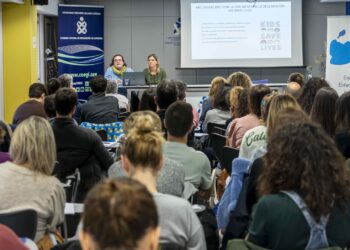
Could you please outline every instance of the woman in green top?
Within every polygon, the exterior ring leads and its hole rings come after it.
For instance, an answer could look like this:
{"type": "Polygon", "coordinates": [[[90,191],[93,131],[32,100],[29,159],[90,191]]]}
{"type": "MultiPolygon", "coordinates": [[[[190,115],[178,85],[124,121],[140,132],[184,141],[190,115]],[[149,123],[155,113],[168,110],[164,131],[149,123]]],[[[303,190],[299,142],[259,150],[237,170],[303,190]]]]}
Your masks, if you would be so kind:
{"type": "Polygon", "coordinates": [[[146,84],[157,84],[161,81],[167,78],[167,76],[165,70],[160,67],[158,57],[154,54],[150,54],[148,57],[148,68],[144,69],[145,81],[146,84]]]}
{"type": "Polygon", "coordinates": [[[319,125],[307,123],[293,123],[279,128],[269,139],[267,153],[263,159],[263,167],[259,182],[259,191],[262,196],[256,205],[249,233],[248,240],[260,246],[270,249],[305,249],[310,238],[310,228],[302,212],[292,199],[282,191],[294,191],[303,199],[314,220],[318,223],[323,216],[330,216],[326,226],[326,235],[329,246],[338,246],[342,248],[350,245],[350,234],[348,233],[350,226],[350,177],[349,172],[346,168],[344,159],[333,141],[319,125]]]}

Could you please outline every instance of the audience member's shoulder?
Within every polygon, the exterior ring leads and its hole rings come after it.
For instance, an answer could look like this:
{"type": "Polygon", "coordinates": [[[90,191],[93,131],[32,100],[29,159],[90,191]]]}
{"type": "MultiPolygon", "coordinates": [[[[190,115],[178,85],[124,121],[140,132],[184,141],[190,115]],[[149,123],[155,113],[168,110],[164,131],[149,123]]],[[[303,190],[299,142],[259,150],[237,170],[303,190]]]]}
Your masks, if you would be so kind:
{"type": "Polygon", "coordinates": [[[189,202],[186,200],[182,198],[178,197],[168,194],[158,193],[154,193],[153,196],[155,201],[157,205],[164,207],[168,207],[171,208],[172,211],[182,211],[191,210],[192,212],[192,208],[189,202]],[[178,209],[182,209],[183,210],[178,210],[178,209]]]}

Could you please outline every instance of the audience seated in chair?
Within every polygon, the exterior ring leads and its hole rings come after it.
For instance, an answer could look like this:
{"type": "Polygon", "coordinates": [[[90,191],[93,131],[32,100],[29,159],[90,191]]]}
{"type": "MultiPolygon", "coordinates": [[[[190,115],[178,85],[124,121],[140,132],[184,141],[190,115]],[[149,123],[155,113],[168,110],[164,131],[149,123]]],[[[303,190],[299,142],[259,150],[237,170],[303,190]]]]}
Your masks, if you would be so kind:
{"type": "MultiPolygon", "coordinates": [[[[179,163],[175,161],[168,158],[164,157],[163,165],[157,177],[157,191],[161,193],[174,195],[175,196],[182,197],[184,191],[184,187],[185,171],[183,166],[179,163]]],[[[139,111],[131,114],[125,122],[123,128],[125,132],[125,135],[121,137],[118,142],[122,145],[127,137],[129,131],[130,131],[135,127],[139,117],[149,116],[153,124],[153,130],[158,132],[162,132],[161,124],[160,120],[156,113],[149,111],[139,111]]],[[[109,168],[108,172],[108,176],[111,177],[125,176],[126,174],[125,170],[122,168],[120,158],[120,146],[116,152],[116,162],[109,168]]]]}
{"type": "Polygon", "coordinates": [[[350,103],[350,92],[344,92],[339,98],[336,103],[336,111],[335,118],[336,128],[335,141],[340,151],[346,159],[350,158],[350,103]]]}
{"type": "Polygon", "coordinates": [[[310,113],[311,120],[321,125],[330,136],[334,138],[335,132],[335,120],[336,106],[336,102],[339,97],[337,92],[333,88],[325,87],[319,90],[316,94],[310,113]]]}
{"type": "Polygon", "coordinates": [[[56,158],[56,152],[55,139],[50,125],[45,119],[35,116],[31,116],[20,124],[16,129],[13,135],[10,148],[10,154],[13,161],[4,163],[0,166],[0,213],[6,213],[23,209],[32,209],[36,211],[38,216],[38,220],[35,241],[37,242],[49,233],[55,232],[58,225],[62,224],[64,216],[65,194],[64,190],[60,182],[56,178],[51,175],[56,158]]]}
{"type": "Polygon", "coordinates": [[[107,80],[107,85],[105,93],[106,93],[106,96],[112,96],[116,98],[117,98],[120,111],[120,112],[124,112],[129,111],[129,102],[126,96],[119,94],[118,93],[118,86],[115,80],[107,80]]]}
{"type": "Polygon", "coordinates": [[[89,86],[90,86],[92,93],[87,102],[81,105],[81,122],[87,122],[100,124],[105,123],[112,123],[118,121],[119,107],[118,100],[112,96],[106,96],[105,92],[107,85],[107,80],[102,77],[104,76],[96,76],[90,80],[89,86]]]}
{"type": "Polygon", "coordinates": [[[155,88],[147,88],[142,94],[141,99],[139,103],[138,109],[139,111],[150,110],[156,112],[157,110],[157,106],[155,102],[156,90],[155,88]]]}
{"type": "Polygon", "coordinates": [[[185,171],[185,181],[193,184],[198,189],[203,190],[210,190],[211,186],[211,167],[208,159],[205,154],[190,147],[186,146],[188,133],[192,131],[193,122],[192,107],[190,104],[181,101],[177,101],[169,106],[166,112],[164,120],[168,135],[168,140],[164,146],[164,156],[183,164],[185,171]]]}
{"type": "Polygon", "coordinates": [[[176,81],[172,80],[163,80],[157,85],[155,101],[157,106],[157,113],[161,119],[163,131],[166,133],[166,130],[164,124],[165,113],[167,109],[173,102],[177,101],[178,97],[178,91],[176,83],[176,81]]]}
{"type": "Polygon", "coordinates": [[[257,203],[249,231],[248,241],[263,247],[271,249],[321,249],[333,246],[344,248],[350,244],[350,235],[346,233],[350,226],[350,176],[345,164],[344,159],[336,148],[332,140],[320,126],[310,123],[293,123],[279,128],[269,140],[267,153],[264,157],[264,167],[261,174],[259,186],[259,193],[264,196],[257,203]],[[295,152],[302,152],[303,158],[295,157],[295,152]],[[317,224],[317,229],[312,227],[313,222],[317,224]],[[311,229],[316,229],[315,234],[311,234],[311,229]],[[321,223],[326,231],[321,231],[321,223]]]}
{"type": "Polygon", "coordinates": [[[221,83],[219,85],[215,95],[213,98],[213,109],[209,110],[206,115],[202,125],[202,131],[206,133],[207,131],[207,124],[209,123],[222,124],[226,124],[226,121],[231,118],[229,99],[229,94],[232,86],[226,83],[221,83]]]}
{"type": "Polygon", "coordinates": [[[107,151],[98,135],[92,130],[80,127],[76,123],[72,117],[74,113],[77,99],[77,95],[75,91],[69,88],[61,88],[56,92],[55,99],[55,104],[57,116],[52,122],[52,126],[56,140],[57,150],[57,158],[58,162],[53,173],[62,181],[64,181],[65,177],[74,173],[77,167],[80,171],[81,175],[81,188],[77,200],[81,202],[86,192],[104,176],[103,172],[107,171],[113,160],[107,151]]]}
{"type": "MultiPolygon", "coordinates": [[[[147,187],[152,194],[157,206],[160,222],[161,231],[160,238],[160,243],[174,243],[180,246],[189,249],[206,249],[206,245],[202,226],[197,216],[193,211],[191,206],[187,200],[170,195],[158,193],[156,187],[156,180],[158,172],[162,166],[163,158],[162,148],[163,149],[164,138],[162,134],[154,130],[153,126],[154,122],[150,116],[140,116],[135,123],[137,125],[129,132],[122,149],[122,164],[128,174],[131,178],[139,181],[147,187]]],[[[190,118],[189,122],[192,126],[192,109],[189,107],[190,118]]],[[[190,105],[183,102],[179,102],[184,105],[190,105]]]]}
{"type": "Polygon", "coordinates": [[[239,148],[241,144],[242,139],[246,131],[257,126],[259,126],[260,122],[259,120],[261,116],[261,109],[260,107],[261,101],[265,95],[271,93],[270,88],[264,85],[258,85],[250,88],[249,93],[249,98],[248,100],[250,113],[243,117],[234,119],[229,125],[227,129],[228,133],[227,132],[228,138],[228,145],[234,148],[239,148]]]}
{"type": "MultiPolygon", "coordinates": [[[[62,74],[57,78],[58,82],[59,80],[60,88],[70,88],[74,90],[75,90],[74,86],[73,79],[72,75],[68,74],[62,74]]],[[[77,100],[75,113],[73,114],[73,118],[79,125],[81,122],[81,103],[77,100]]]]}
{"type": "Polygon", "coordinates": [[[158,250],[158,245],[160,232],[159,221],[162,221],[158,217],[156,205],[152,195],[146,187],[135,180],[125,178],[121,178],[116,180],[107,179],[96,185],[88,194],[85,201],[85,210],[82,219],[82,229],[80,233],[80,242],[83,250],[120,249],[147,250],[158,250]]]}
{"type": "Polygon", "coordinates": [[[29,117],[34,115],[40,117],[47,118],[44,108],[44,100],[46,93],[45,87],[43,84],[39,83],[34,83],[30,85],[29,90],[29,97],[30,99],[19,106],[16,110],[14,114],[13,121],[12,120],[13,125],[17,125],[29,117]]]}

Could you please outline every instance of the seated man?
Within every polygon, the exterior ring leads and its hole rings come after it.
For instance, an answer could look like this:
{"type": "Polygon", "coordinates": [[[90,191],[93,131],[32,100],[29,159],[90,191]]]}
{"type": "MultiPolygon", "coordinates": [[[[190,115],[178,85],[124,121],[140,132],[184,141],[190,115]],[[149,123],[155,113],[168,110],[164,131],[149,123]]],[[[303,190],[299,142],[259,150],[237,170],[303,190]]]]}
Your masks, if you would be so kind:
{"type": "Polygon", "coordinates": [[[109,167],[114,161],[107,151],[98,135],[94,131],[84,128],[79,127],[73,119],[72,117],[75,111],[77,96],[76,92],[72,89],[68,88],[61,88],[56,93],[55,98],[56,118],[52,122],[52,126],[55,137],[57,148],[57,157],[58,163],[54,169],[54,173],[59,179],[64,180],[65,177],[74,173],[77,167],[80,171],[81,176],[80,195],[82,195],[78,201],[82,201],[82,198],[89,189],[91,187],[101,179],[103,175],[103,171],[107,171],[109,167]]]}
{"type": "Polygon", "coordinates": [[[33,83],[29,88],[29,97],[30,99],[19,106],[16,110],[13,119],[13,120],[12,124],[17,125],[24,120],[33,115],[38,116],[45,118],[47,118],[44,108],[44,105],[43,105],[46,92],[45,87],[43,84],[39,83],[33,83]]]}
{"type": "Polygon", "coordinates": [[[187,135],[192,131],[193,121],[192,106],[189,104],[182,101],[177,101],[169,106],[165,115],[165,126],[167,130],[167,141],[164,146],[164,156],[183,164],[185,171],[185,182],[191,182],[197,189],[206,190],[211,189],[211,167],[208,159],[205,154],[192,148],[187,146],[187,135]]]}
{"type": "Polygon", "coordinates": [[[118,121],[119,108],[118,101],[115,97],[109,96],[105,96],[105,92],[107,85],[107,80],[102,77],[104,76],[96,76],[90,80],[89,85],[93,94],[88,98],[88,101],[81,106],[81,122],[87,122],[100,124],[107,123],[112,123],[118,121]]]}

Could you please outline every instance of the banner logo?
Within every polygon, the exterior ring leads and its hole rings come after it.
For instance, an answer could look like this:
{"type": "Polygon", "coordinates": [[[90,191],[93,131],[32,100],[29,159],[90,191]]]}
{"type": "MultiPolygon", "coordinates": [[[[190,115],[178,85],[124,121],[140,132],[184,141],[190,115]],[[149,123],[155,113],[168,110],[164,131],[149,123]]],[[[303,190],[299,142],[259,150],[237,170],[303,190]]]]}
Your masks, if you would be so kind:
{"type": "Polygon", "coordinates": [[[80,19],[77,23],[76,26],[77,24],[77,34],[84,34],[84,36],[87,32],[87,24],[83,17],[80,17],[80,19]]]}

